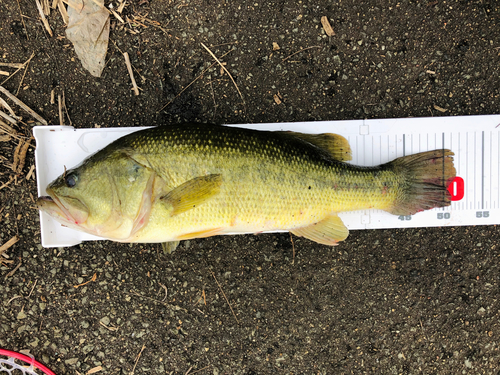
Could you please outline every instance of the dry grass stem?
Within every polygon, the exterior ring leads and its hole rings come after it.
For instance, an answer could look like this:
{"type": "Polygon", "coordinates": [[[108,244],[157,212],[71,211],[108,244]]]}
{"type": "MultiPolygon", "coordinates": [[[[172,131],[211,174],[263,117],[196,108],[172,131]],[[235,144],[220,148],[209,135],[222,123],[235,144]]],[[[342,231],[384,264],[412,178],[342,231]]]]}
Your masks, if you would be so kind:
{"type": "Polygon", "coordinates": [[[325,32],[328,36],[334,36],[335,34],[335,33],[329,21],[327,16],[322,16],[321,19],[321,23],[325,32]]]}
{"type": "Polygon", "coordinates": [[[13,276],[15,272],[19,269],[22,264],[22,261],[20,257],[19,260],[19,264],[11,271],[6,275],[4,280],[5,280],[9,277],[13,276]]]}
{"type": "Polygon", "coordinates": [[[245,105],[245,102],[243,96],[230,72],[228,71],[224,65],[203,42],[201,44],[214,59],[228,75],[232,81],[241,98],[244,105],[245,105]]]}
{"type": "Polygon", "coordinates": [[[238,324],[240,323],[229,301],[222,288],[217,279],[215,275],[212,271],[210,271],[216,282],[227,303],[231,310],[233,315],[235,318],[238,324]]]}
{"type": "Polygon", "coordinates": [[[140,358],[145,348],[145,345],[143,345],[139,353],[136,357],[134,366],[131,372],[130,371],[130,375],[133,375],[135,371],[135,369],[140,358]]]}
{"type": "Polygon", "coordinates": [[[20,120],[21,118],[17,116],[13,110],[7,102],[1,98],[0,99],[0,105],[2,106],[9,111],[10,115],[17,120],[20,120]]]}
{"type": "Polygon", "coordinates": [[[293,56],[304,51],[314,48],[321,48],[321,46],[310,46],[312,47],[308,47],[300,50],[294,53],[283,59],[282,58],[282,62],[286,61],[287,60],[293,56]]]}
{"type": "Polygon", "coordinates": [[[51,8],[54,9],[57,7],[57,2],[58,4],[59,0],[52,0],[52,3],[51,8]]]}
{"type": "Polygon", "coordinates": [[[137,97],[139,94],[139,90],[134,77],[132,67],[130,61],[128,52],[124,52],[123,54],[127,68],[129,74],[131,79],[134,92],[137,97]]]}
{"type": "Polygon", "coordinates": [[[43,0],[42,4],[42,8],[44,13],[44,15],[49,16],[50,14],[50,9],[49,0],[43,0]]]}
{"type": "Polygon", "coordinates": [[[19,241],[19,237],[17,236],[15,236],[13,237],[3,245],[1,246],[0,247],[0,255],[12,246],[17,242],[19,241]]]}
{"type": "Polygon", "coordinates": [[[30,40],[29,38],[29,34],[28,34],[24,20],[24,17],[21,11],[20,3],[19,0],[17,0],[19,11],[23,25],[26,35],[28,41],[30,40]]]}
{"type": "Polygon", "coordinates": [[[0,85],[2,85],[15,75],[18,72],[26,66],[31,60],[34,56],[34,52],[33,52],[29,59],[23,64],[21,65],[23,66],[18,67],[16,71],[9,76],[8,78],[3,81],[0,85]]]}
{"type": "Polygon", "coordinates": [[[9,72],[0,70],[0,75],[8,76],[11,74],[9,72]]]}
{"type": "Polygon", "coordinates": [[[17,69],[25,67],[23,63],[8,63],[0,62],[0,66],[5,67],[15,68],[17,69]]]}
{"type": "Polygon", "coordinates": [[[64,125],[64,121],[62,109],[62,99],[61,94],[58,94],[58,105],[59,121],[59,125],[64,125]]]}
{"type": "Polygon", "coordinates": [[[62,0],[58,0],[57,2],[57,6],[60,13],[62,17],[63,21],[65,25],[68,25],[69,21],[69,17],[66,8],[63,3],[62,0]]]}
{"type": "Polygon", "coordinates": [[[31,115],[33,117],[44,125],[48,125],[47,121],[45,120],[34,111],[12,94],[2,86],[0,86],[0,92],[1,92],[31,115]]]}
{"type": "Polygon", "coordinates": [[[0,190],[1,190],[11,184],[14,180],[15,179],[14,176],[10,176],[9,181],[8,181],[2,185],[0,186],[0,190]]]}
{"type": "Polygon", "coordinates": [[[11,123],[15,125],[16,123],[17,125],[17,121],[7,114],[2,111],[0,111],[0,117],[4,118],[6,120],[11,123]]]}
{"type": "Polygon", "coordinates": [[[46,19],[42,5],[41,5],[39,0],[35,0],[39,14],[41,18],[43,24],[46,30],[49,34],[52,38],[53,36],[53,34],[47,19],[46,19]]]}

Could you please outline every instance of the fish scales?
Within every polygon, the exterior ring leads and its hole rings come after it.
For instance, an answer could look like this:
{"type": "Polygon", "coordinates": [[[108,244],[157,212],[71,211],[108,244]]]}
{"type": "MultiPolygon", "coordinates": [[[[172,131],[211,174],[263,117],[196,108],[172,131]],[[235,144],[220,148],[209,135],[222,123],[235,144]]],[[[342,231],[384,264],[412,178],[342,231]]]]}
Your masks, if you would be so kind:
{"type": "Polygon", "coordinates": [[[197,228],[191,228],[193,232],[216,228],[226,228],[226,232],[251,232],[293,228],[311,224],[322,219],[330,213],[374,207],[382,209],[393,203],[394,196],[390,188],[396,186],[397,180],[394,174],[381,168],[356,168],[332,159],[328,154],[314,146],[285,133],[249,131],[227,127],[218,127],[210,130],[202,125],[190,126],[159,127],[150,132],[132,137],[122,146],[134,149],[136,154],[143,156],[145,164],[175,186],[195,177],[210,174],[221,174],[223,178],[220,195],[199,207],[172,218],[165,207],[159,205],[152,211],[151,222],[158,222],[158,226],[146,228],[136,235],[138,242],[142,236],[151,237],[163,227],[171,228],[174,232],[179,233],[190,223],[197,223],[197,228]]]}
{"type": "MultiPolygon", "coordinates": [[[[133,133],[118,140],[85,161],[82,166],[68,172],[70,176],[77,175],[81,178],[92,169],[105,169],[113,181],[111,186],[115,189],[113,215],[117,210],[129,216],[119,228],[108,232],[123,237],[112,239],[129,242],[161,242],[228,233],[251,233],[284,229],[322,243],[333,244],[347,236],[347,230],[336,216],[338,212],[375,208],[389,211],[393,213],[415,211],[450,204],[446,189],[447,181],[455,174],[448,150],[437,150],[433,153],[393,162],[376,167],[361,167],[345,163],[335,152],[342,147],[333,144],[333,135],[314,136],[288,132],[271,132],[202,124],[184,124],[159,127],[133,133]],[[445,160],[441,172],[437,160],[445,160]],[[123,164],[117,173],[114,165],[123,164]],[[423,167],[426,175],[420,176],[423,167]],[[415,191],[417,184],[423,185],[415,191]],[[114,178],[121,173],[121,179],[114,178]],[[131,183],[126,182],[127,175],[131,183]],[[414,197],[415,202],[408,202],[414,197]]],[[[61,177],[50,185],[55,193],[56,186],[69,184],[61,177]]],[[[346,145],[348,141],[336,135],[340,143],[346,145]]],[[[107,226],[99,226],[100,235],[106,236],[103,230],[107,226]]]]}

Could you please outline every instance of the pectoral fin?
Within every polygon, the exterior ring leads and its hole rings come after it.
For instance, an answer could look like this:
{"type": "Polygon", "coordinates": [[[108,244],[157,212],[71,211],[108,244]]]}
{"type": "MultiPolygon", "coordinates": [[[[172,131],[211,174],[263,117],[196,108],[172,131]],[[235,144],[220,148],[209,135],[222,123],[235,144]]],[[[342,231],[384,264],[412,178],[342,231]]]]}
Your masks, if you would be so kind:
{"type": "Polygon", "coordinates": [[[319,222],[306,227],[298,228],[291,230],[290,232],[298,236],[304,237],[316,242],[327,245],[334,246],[340,241],[345,240],[350,233],[340,218],[335,214],[333,214],[319,222]]]}
{"type": "Polygon", "coordinates": [[[165,203],[170,205],[174,208],[171,213],[172,216],[180,214],[198,206],[217,195],[220,191],[220,187],[222,183],[222,176],[219,174],[206,175],[208,176],[197,177],[190,180],[177,187],[164,196],[159,199],[165,203]]]}

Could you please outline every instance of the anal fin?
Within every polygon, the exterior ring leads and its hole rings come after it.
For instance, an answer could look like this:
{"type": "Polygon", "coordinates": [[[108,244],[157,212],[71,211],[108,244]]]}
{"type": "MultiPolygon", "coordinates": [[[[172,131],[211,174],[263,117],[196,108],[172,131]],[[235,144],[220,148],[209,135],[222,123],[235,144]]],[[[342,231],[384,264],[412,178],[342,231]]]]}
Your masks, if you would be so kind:
{"type": "Polygon", "coordinates": [[[290,231],[292,233],[298,236],[304,237],[311,240],[325,245],[334,246],[340,241],[342,241],[346,239],[349,233],[347,228],[342,221],[336,214],[332,214],[321,221],[308,226],[294,229],[290,231]]]}
{"type": "Polygon", "coordinates": [[[172,241],[168,242],[165,242],[161,243],[164,254],[172,254],[176,249],[180,243],[180,241],[172,241]]]}

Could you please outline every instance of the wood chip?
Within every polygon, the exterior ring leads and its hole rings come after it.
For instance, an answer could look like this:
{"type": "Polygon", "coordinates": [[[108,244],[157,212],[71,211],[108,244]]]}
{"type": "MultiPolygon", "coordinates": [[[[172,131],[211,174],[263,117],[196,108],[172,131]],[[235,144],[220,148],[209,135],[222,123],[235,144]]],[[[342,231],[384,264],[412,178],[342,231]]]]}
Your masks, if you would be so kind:
{"type": "Polygon", "coordinates": [[[278,104],[278,105],[282,103],[281,99],[279,95],[280,94],[274,94],[274,97],[273,95],[275,103],[278,104]]]}
{"type": "Polygon", "coordinates": [[[30,168],[30,169],[26,177],[26,180],[29,180],[33,175],[33,173],[35,169],[35,165],[33,164],[30,168]]]}
{"type": "Polygon", "coordinates": [[[59,11],[66,26],[67,24],[68,26],[69,18],[66,8],[63,3],[62,0],[58,0],[57,5],[59,11]]]}
{"type": "Polygon", "coordinates": [[[95,367],[87,371],[86,375],[90,375],[100,371],[102,371],[102,366],[99,366],[95,367]]]}
{"type": "Polygon", "coordinates": [[[16,236],[13,237],[3,245],[1,246],[0,247],[0,255],[12,246],[17,242],[19,241],[19,238],[16,236]]]}
{"type": "Polygon", "coordinates": [[[274,42],[272,43],[273,45],[273,51],[279,50],[280,48],[278,44],[279,43],[274,42]]]}
{"type": "Polygon", "coordinates": [[[13,95],[6,89],[2,86],[0,86],[0,92],[1,92],[6,95],[10,99],[22,108],[38,121],[44,125],[48,125],[47,121],[45,120],[39,115],[16,97],[13,95]]]}
{"type": "Polygon", "coordinates": [[[11,74],[9,72],[0,70],[0,75],[8,76],[11,74]]]}
{"type": "Polygon", "coordinates": [[[41,18],[43,24],[45,28],[51,37],[53,37],[53,34],[49,24],[45,16],[44,11],[41,4],[39,0],[35,0],[39,14],[41,18]]]}
{"type": "Polygon", "coordinates": [[[334,36],[335,34],[335,33],[327,17],[326,16],[322,16],[321,19],[321,23],[325,32],[328,36],[334,36]]]}
{"type": "Polygon", "coordinates": [[[435,75],[437,73],[434,71],[430,70],[426,70],[426,73],[429,74],[435,75]]]}
{"type": "Polygon", "coordinates": [[[447,109],[440,107],[435,104],[433,105],[434,109],[435,109],[443,113],[448,111],[447,109]]]}
{"type": "Polygon", "coordinates": [[[125,59],[126,66],[131,79],[134,92],[137,97],[139,94],[139,90],[134,77],[132,68],[129,57],[128,52],[124,52],[123,55],[125,59]]]}
{"type": "Polygon", "coordinates": [[[122,18],[117,12],[112,9],[111,8],[111,12],[115,17],[116,18],[122,23],[126,23],[125,22],[122,18]]]}

